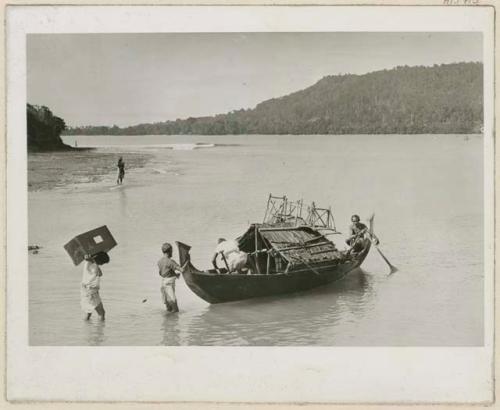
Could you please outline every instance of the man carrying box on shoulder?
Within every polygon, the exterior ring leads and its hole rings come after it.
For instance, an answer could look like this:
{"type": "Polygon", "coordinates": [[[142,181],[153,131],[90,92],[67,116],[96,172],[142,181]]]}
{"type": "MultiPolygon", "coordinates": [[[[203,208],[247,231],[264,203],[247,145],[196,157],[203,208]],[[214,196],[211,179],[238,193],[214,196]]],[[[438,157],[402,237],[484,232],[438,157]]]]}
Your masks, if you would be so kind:
{"type": "Polygon", "coordinates": [[[103,321],[105,318],[105,312],[102,301],[99,294],[100,285],[100,281],[103,274],[99,266],[108,263],[110,259],[107,253],[103,252],[100,252],[94,255],[85,255],[84,259],[82,280],[81,287],[81,305],[82,309],[86,314],[86,320],[89,320],[94,310],[95,310],[103,321]]]}

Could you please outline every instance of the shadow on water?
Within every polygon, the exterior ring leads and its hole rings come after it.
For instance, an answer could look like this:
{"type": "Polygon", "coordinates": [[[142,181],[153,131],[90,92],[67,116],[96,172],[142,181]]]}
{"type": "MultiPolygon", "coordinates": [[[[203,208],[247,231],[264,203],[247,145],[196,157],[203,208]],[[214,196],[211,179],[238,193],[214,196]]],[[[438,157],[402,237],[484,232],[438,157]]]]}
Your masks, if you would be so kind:
{"type": "Polygon", "coordinates": [[[351,317],[353,321],[361,317],[373,302],[375,294],[372,284],[373,277],[368,273],[358,268],[342,280],[309,291],[285,295],[261,298],[209,306],[198,312],[183,312],[179,315],[165,315],[162,325],[163,335],[162,345],[234,345],[238,346],[293,345],[331,345],[335,343],[331,338],[333,327],[351,317]]]}
{"type": "Polygon", "coordinates": [[[93,346],[98,346],[104,343],[106,338],[105,333],[105,323],[107,322],[101,320],[97,318],[93,318],[88,321],[84,321],[84,326],[85,338],[88,345],[93,346]]]}

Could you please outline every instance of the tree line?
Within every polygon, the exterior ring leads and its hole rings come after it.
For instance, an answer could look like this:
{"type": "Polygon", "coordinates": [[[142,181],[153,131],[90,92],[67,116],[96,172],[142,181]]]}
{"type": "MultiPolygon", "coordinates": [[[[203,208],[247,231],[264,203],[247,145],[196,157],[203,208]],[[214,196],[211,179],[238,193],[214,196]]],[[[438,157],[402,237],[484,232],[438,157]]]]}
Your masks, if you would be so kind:
{"type": "Polygon", "coordinates": [[[211,135],[234,134],[382,134],[459,133],[480,133],[483,122],[483,67],[481,63],[454,63],[431,66],[399,66],[393,69],[377,71],[362,75],[349,74],[326,76],[310,87],[285,96],[264,101],[252,109],[241,109],[213,116],[197,117],[123,127],[91,126],[68,128],[64,133],[76,135],[149,135],[153,134],[179,135],[188,134],[211,135]]]}
{"type": "Polygon", "coordinates": [[[27,104],[27,141],[28,151],[42,151],[65,150],[73,149],[65,144],[64,144],[60,136],[65,129],[66,125],[63,119],[54,115],[48,107],[44,106],[39,106],[27,104]]]}

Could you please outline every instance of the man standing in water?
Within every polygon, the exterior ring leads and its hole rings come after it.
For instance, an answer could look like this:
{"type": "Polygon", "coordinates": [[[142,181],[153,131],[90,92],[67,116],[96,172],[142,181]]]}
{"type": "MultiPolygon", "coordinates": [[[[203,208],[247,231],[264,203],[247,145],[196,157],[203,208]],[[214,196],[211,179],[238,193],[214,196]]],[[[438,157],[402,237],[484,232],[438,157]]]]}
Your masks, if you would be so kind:
{"type": "Polygon", "coordinates": [[[86,320],[89,320],[93,311],[95,310],[103,321],[105,318],[105,312],[102,301],[99,294],[100,284],[100,280],[102,276],[102,272],[99,266],[108,263],[110,259],[107,253],[103,252],[100,252],[92,256],[86,254],[83,269],[83,273],[81,287],[81,305],[82,309],[86,314],[86,320]]]}
{"type": "Polygon", "coordinates": [[[164,243],[162,246],[163,257],[158,262],[159,274],[162,278],[161,291],[163,303],[164,303],[168,312],[179,312],[175,291],[175,281],[179,276],[182,269],[172,258],[172,246],[168,243],[164,243]]]}
{"type": "Polygon", "coordinates": [[[117,164],[118,169],[118,173],[117,184],[119,185],[123,183],[124,175],[125,175],[125,171],[124,169],[125,165],[122,157],[120,157],[117,164]]]}

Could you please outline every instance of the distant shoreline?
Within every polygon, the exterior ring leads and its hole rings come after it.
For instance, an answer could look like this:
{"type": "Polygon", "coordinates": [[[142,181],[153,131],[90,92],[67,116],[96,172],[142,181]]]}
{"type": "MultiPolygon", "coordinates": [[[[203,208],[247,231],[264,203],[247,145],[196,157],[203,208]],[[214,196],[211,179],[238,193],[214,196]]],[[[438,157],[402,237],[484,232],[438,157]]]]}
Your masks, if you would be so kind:
{"type": "Polygon", "coordinates": [[[68,152],[74,152],[83,151],[94,150],[97,148],[93,147],[79,147],[67,146],[65,147],[60,148],[42,149],[28,150],[28,154],[47,153],[68,152]]]}
{"type": "MultiPolygon", "coordinates": [[[[344,136],[425,136],[433,135],[440,136],[450,136],[483,135],[485,132],[466,132],[462,133],[361,133],[339,134],[323,134],[319,133],[315,134],[261,134],[257,133],[249,134],[64,134],[63,132],[62,136],[69,137],[139,137],[152,136],[175,137],[228,137],[235,136],[233,137],[256,136],[284,136],[282,137],[291,136],[323,136],[327,137],[344,136]]],[[[226,146],[237,145],[239,144],[216,144],[220,146],[226,146]]],[[[200,140],[200,144],[207,143],[200,140]]]]}

